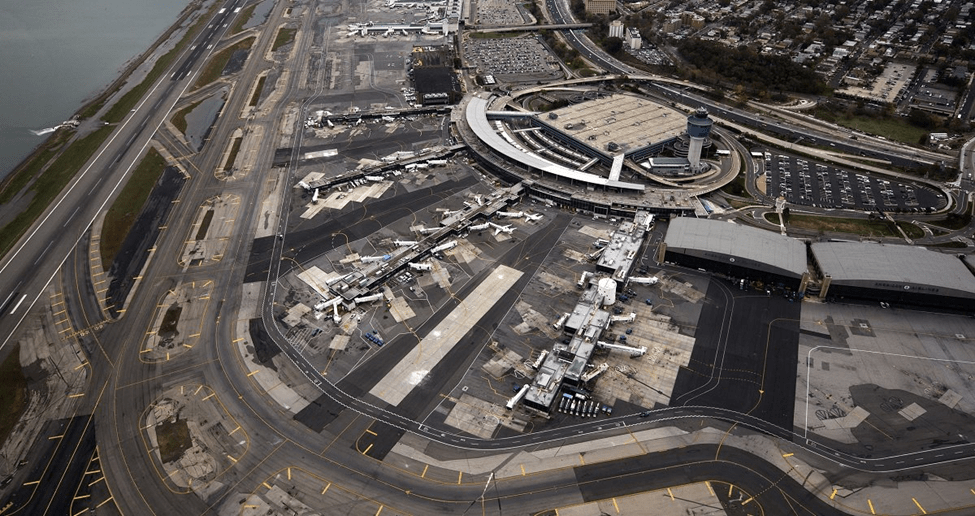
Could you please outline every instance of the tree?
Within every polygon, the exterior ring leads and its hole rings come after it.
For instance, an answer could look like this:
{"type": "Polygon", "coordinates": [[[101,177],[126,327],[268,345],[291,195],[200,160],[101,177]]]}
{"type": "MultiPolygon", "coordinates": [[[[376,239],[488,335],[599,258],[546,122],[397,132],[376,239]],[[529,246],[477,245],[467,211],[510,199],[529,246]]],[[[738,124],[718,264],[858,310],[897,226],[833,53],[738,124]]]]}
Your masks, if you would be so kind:
{"type": "Polygon", "coordinates": [[[623,40],[618,37],[609,37],[604,40],[604,47],[607,52],[614,56],[619,55],[623,48],[623,40]]]}

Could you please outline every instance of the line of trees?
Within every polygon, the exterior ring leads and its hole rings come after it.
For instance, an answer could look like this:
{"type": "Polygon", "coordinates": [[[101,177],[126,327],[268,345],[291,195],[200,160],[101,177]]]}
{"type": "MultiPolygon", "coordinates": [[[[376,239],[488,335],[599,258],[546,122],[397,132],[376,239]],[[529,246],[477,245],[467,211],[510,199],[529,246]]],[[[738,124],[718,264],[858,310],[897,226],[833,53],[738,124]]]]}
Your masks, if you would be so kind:
{"type": "Polygon", "coordinates": [[[739,84],[755,92],[780,90],[808,94],[820,94],[826,91],[826,84],[811,70],[793,61],[786,56],[764,55],[747,48],[732,48],[717,42],[690,38],[681,42],[677,48],[683,58],[689,63],[703,72],[695,79],[714,84],[739,84]]]}

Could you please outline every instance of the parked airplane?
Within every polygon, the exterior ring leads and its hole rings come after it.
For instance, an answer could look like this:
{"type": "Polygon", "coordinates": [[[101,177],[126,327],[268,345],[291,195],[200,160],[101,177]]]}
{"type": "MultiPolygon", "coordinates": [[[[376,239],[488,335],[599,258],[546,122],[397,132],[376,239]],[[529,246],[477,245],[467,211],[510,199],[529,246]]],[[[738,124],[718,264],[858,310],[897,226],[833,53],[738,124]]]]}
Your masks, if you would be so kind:
{"type": "Polygon", "coordinates": [[[513,232],[513,228],[509,225],[504,225],[504,226],[493,223],[489,223],[491,227],[495,228],[495,235],[498,235],[503,232],[504,233],[509,234],[513,232]]]}

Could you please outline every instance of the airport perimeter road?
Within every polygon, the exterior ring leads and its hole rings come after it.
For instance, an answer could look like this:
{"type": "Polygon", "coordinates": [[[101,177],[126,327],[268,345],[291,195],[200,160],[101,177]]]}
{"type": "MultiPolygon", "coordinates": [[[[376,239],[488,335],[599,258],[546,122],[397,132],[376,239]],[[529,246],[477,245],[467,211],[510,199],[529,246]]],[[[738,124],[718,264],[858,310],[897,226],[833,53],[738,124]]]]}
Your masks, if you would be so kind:
{"type": "Polygon", "coordinates": [[[193,51],[185,51],[176,62],[172,70],[164,75],[124,120],[101,148],[14,247],[0,262],[0,302],[4,308],[0,318],[0,350],[6,345],[55,273],[100,212],[106,208],[130,172],[139,162],[153,134],[168,116],[172,107],[194,78],[201,62],[210,52],[197,50],[220,38],[239,0],[228,0],[223,13],[217,14],[214,21],[195,39],[193,51]],[[173,80],[176,69],[184,71],[179,80],[173,80]]]}

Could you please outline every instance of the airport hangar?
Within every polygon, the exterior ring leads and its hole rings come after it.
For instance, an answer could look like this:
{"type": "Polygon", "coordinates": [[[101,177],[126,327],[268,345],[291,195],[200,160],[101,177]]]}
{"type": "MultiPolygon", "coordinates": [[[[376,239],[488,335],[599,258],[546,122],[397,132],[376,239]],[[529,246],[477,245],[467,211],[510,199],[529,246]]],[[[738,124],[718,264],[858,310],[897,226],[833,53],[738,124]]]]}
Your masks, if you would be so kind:
{"type": "MultiPolygon", "coordinates": [[[[511,183],[522,182],[530,197],[597,215],[632,218],[638,210],[650,213],[705,216],[707,212],[696,196],[724,185],[716,183],[711,187],[692,191],[678,183],[709,174],[682,175],[689,167],[679,169],[682,177],[661,177],[637,163],[669,147],[678,155],[710,147],[710,122],[703,136],[698,126],[695,133],[702,141],[695,146],[684,129],[688,127],[688,115],[637,96],[616,94],[545,113],[514,109],[512,97],[473,96],[465,107],[463,121],[456,126],[468,144],[471,155],[500,178],[511,183]],[[630,176],[640,176],[640,182],[621,179],[624,167],[630,176]]],[[[687,155],[687,161],[692,164],[694,156],[687,155]]]]}
{"type": "Polygon", "coordinates": [[[928,250],[922,247],[861,242],[819,242],[811,244],[813,266],[822,278],[820,297],[834,300],[857,299],[889,302],[970,312],[975,311],[975,275],[961,256],[928,250]]]}
{"type": "Polygon", "coordinates": [[[761,229],[715,220],[680,217],[671,220],[666,237],[658,249],[657,260],[750,280],[757,280],[790,288],[801,294],[808,290],[812,292],[818,287],[818,297],[830,300],[864,300],[969,312],[975,311],[975,276],[963,258],[918,247],[905,245],[890,245],[868,242],[814,242],[808,247],[803,241],[761,229]]]}
{"type": "Polygon", "coordinates": [[[765,230],[723,221],[685,217],[671,219],[665,239],[658,248],[657,261],[674,263],[691,268],[701,269],[751,281],[760,280],[768,284],[779,284],[802,293],[810,279],[806,255],[806,246],[802,241],[765,230]]]}

